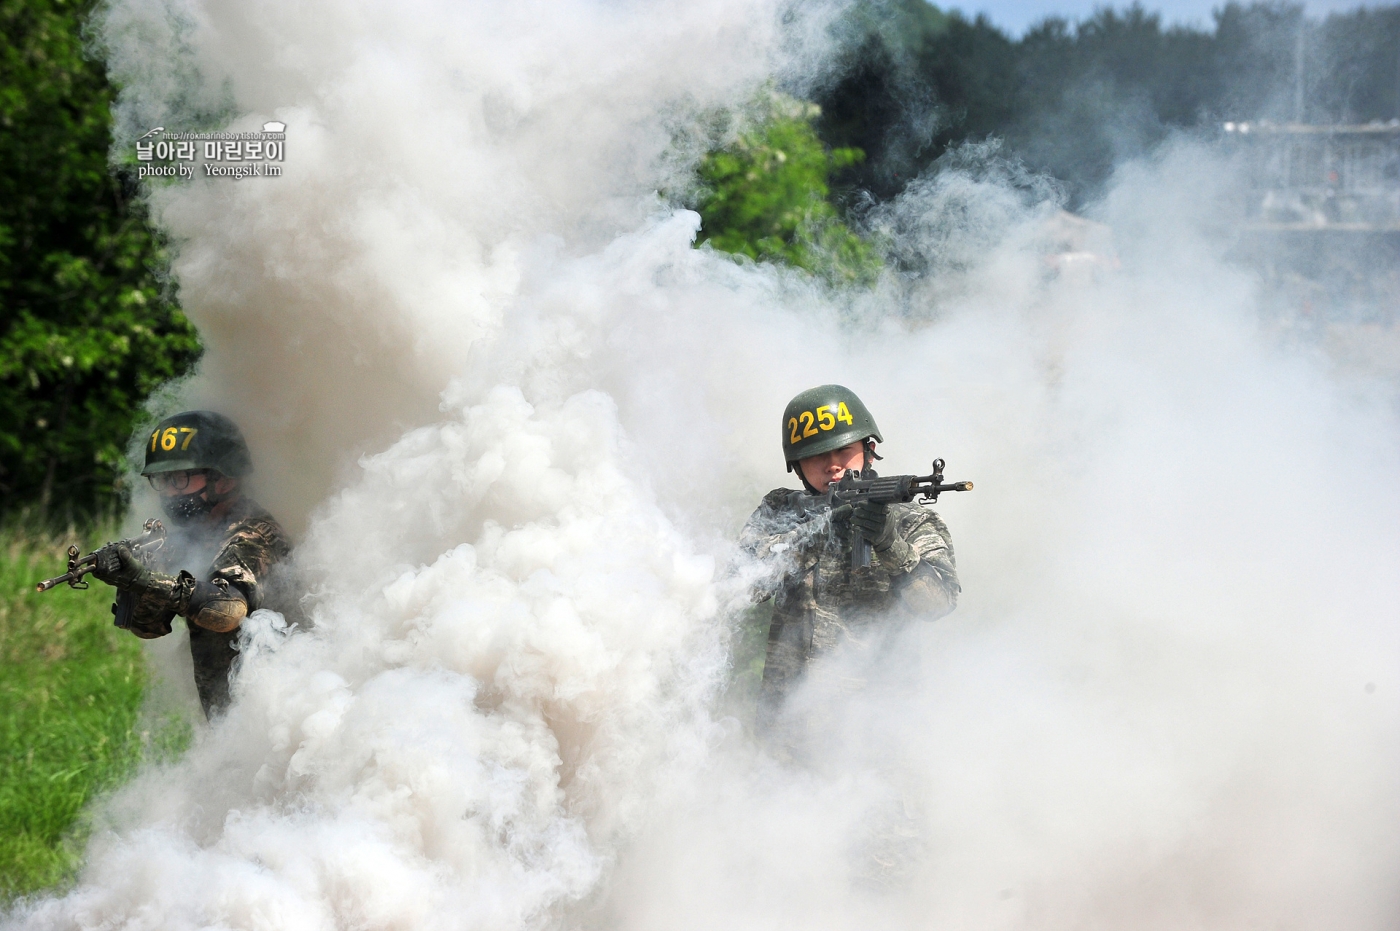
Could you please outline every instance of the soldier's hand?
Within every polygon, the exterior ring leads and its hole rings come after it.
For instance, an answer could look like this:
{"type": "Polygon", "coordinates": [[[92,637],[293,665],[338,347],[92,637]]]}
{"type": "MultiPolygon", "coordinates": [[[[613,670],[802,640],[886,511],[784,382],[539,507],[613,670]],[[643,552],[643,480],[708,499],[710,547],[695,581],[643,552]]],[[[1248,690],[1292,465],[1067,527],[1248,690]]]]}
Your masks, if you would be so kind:
{"type": "Polygon", "coordinates": [[[96,552],[93,574],[98,579],[123,591],[129,590],[136,586],[147,570],[145,566],[125,541],[105,545],[96,552]]]}
{"type": "Polygon", "coordinates": [[[896,538],[896,517],[886,504],[865,501],[857,504],[853,507],[851,518],[852,524],[860,535],[871,544],[877,552],[883,552],[893,545],[896,538]]]}

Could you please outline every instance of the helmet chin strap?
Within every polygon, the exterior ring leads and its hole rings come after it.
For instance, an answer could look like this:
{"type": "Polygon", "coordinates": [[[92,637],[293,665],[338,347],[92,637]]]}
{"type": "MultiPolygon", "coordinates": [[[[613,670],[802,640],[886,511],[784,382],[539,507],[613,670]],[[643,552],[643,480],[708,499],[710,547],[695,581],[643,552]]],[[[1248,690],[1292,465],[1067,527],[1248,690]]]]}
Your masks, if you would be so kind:
{"type": "Polygon", "coordinates": [[[869,471],[873,460],[878,461],[884,459],[875,450],[875,443],[873,439],[868,438],[863,441],[864,455],[864,460],[863,471],[869,471]]]}
{"type": "Polygon", "coordinates": [[[226,477],[214,470],[210,475],[205,487],[202,491],[208,501],[216,505],[237,496],[240,490],[239,483],[235,481],[231,488],[222,494],[217,492],[216,485],[226,477]]]}

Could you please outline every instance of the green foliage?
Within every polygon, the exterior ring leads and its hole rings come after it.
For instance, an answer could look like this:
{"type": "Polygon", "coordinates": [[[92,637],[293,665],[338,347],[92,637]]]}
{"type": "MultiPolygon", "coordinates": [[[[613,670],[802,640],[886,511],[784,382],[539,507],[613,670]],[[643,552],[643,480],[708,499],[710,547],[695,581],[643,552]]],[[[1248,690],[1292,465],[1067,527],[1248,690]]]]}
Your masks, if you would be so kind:
{"type": "Polygon", "coordinates": [[[181,312],[162,299],[157,274],[168,262],[160,244],[146,226],[143,212],[108,166],[111,90],[100,63],[84,59],[80,30],[89,6],[60,0],[0,0],[0,503],[0,508],[32,507],[59,520],[89,519],[109,512],[119,503],[125,448],[145,398],[161,384],[186,371],[200,353],[196,332],[181,312]]]}
{"type": "Polygon", "coordinates": [[[0,538],[0,899],[32,892],[68,880],[76,869],[86,830],[81,814],[93,796],[123,781],[141,760],[143,739],[140,711],[145,674],[139,640],[112,627],[110,589],[99,583],[86,593],[61,588],[41,595],[33,590],[37,580],[61,573],[65,559],[62,545],[0,538]]]}
{"type": "Polygon", "coordinates": [[[864,155],[854,148],[826,149],[811,125],[817,108],[786,99],[778,99],[757,125],[741,133],[730,145],[707,154],[698,168],[704,191],[697,207],[703,220],[699,243],[709,242],[714,248],[759,260],[785,263],[811,271],[834,283],[870,283],[882,264],[873,249],[844,223],[830,200],[829,178],[834,171],[857,163],[864,155]]]}
{"type": "Polygon", "coordinates": [[[842,24],[848,52],[838,64],[838,77],[818,99],[823,112],[817,128],[829,145],[858,145],[870,158],[842,173],[840,179],[884,199],[895,195],[945,149],[957,141],[1005,131],[1017,99],[1016,50],[1013,42],[981,15],[971,22],[955,11],[946,14],[924,0],[866,0],[855,5],[842,24]]]}

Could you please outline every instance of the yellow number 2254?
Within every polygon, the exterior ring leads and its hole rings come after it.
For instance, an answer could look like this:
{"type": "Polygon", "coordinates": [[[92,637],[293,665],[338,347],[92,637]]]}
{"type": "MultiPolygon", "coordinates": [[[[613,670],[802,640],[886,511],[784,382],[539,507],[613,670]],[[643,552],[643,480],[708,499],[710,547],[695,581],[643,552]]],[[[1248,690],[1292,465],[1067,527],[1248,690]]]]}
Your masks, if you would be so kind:
{"type": "Polygon", "coordinates": [[[837,422],[853,425],[853,417],[843,401],[838,404],[824,406],[812,411],[804,411],[797,417],[789,418],[788,424],[790,445],[795,445],[805,438],[817,435],[819,431],[829,431],[835,429],[837,422]],[[799,425],[802,429],[799,435],[799,425]]]}

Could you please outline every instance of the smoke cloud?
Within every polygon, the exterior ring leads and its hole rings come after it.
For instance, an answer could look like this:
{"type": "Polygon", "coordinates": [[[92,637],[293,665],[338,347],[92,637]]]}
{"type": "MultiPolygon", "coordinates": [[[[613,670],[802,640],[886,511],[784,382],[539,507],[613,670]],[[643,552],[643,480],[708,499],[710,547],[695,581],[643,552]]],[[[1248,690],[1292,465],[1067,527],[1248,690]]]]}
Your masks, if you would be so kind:
{"type": "Polygon", "coordinates": [[[916,185],[873,219],[921,276],[889,275],[871,294],[832,293],[803,276],[691,248],[699,219],[656,196],[683,183],[685,125],[708,107],[740,106],[771,77],[796,83],[821,69],[829,10],[726,0],[652,4],[293,4],[116,0],[102,15],[113,71],[125,81],[119,146],[154,125],[287,123],[286,174],[279,179],[202,179],[153,191],[155,215],[177,244],[180,296],[209,346],[203,369],[168,401],[229,411],[250,433],[264,501],[298,531],[310,628],[294,632],[268,611],[251,617],[234,707],[177,762],[147,771],[109,803],[76,889],[17,907],[10,928],[1086,928],[1390,928],[1398,907],[1400,725],[1400,490],[1394,384],[1353,373],[1261,324],[1254,279],[1226,263],[1210,210],[1229,172],[1210,152],[1184,142],[1123,170],[1098,216],[1111,232],[1118,268],[1049,277],[1037,245],[1056,203],[985,153],[916,185]],[[957,613],[936,622],[892,620],[883,643],[832,658],[833,672],[793,699],[810,726],[796,758],[753,740],[729,682],[743,593],[732,571],[736,530],[762,493],[783,482],[776,419],[790,395],[825,381],[853,387],[882,424],[887,473],[924,472],[935,455],[978,490],[943,499],[965,592],[957,613]]]}

